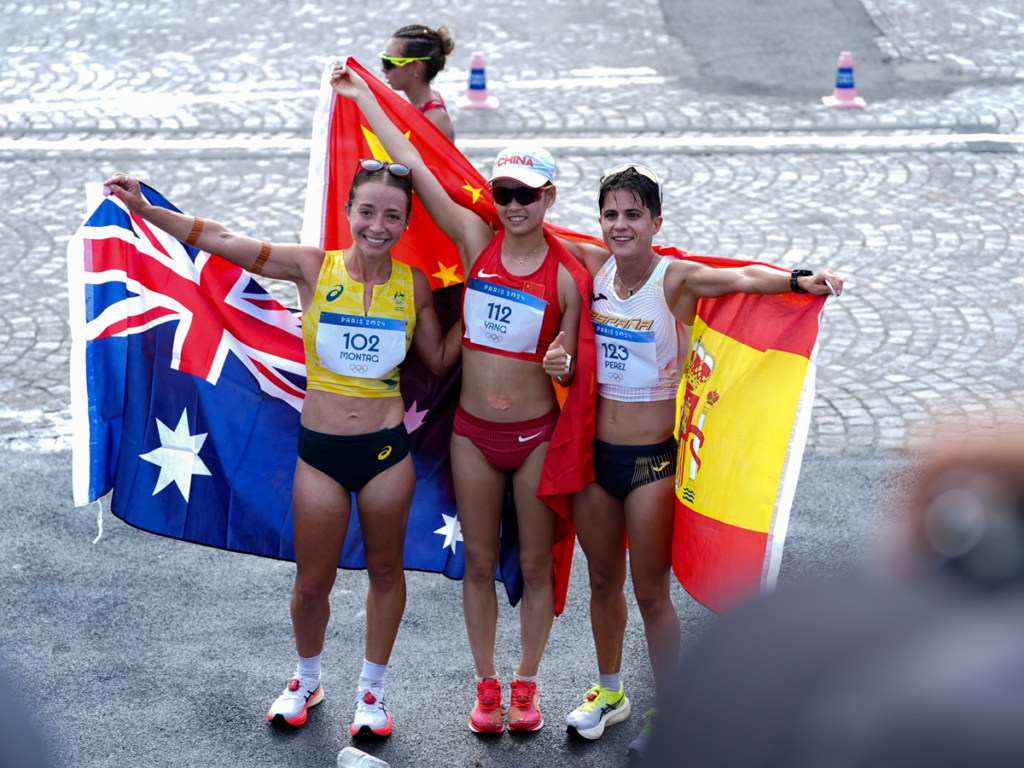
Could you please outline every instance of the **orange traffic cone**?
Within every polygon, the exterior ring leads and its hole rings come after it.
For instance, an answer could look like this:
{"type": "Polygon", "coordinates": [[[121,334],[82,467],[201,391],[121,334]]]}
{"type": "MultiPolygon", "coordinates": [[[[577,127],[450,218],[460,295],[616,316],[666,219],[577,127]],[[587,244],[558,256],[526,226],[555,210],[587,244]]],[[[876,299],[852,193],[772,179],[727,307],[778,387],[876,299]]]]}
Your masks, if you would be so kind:
{"type": "Polygon", "coordinates": [[[823,96],[822,100],[825,106],[831,108],[863,108],[867,106],[865,100],[857,96],[854,81],[853,61],[851,52],[845,51],[839,55],[836,83],[832,96],[823,96]]]}
{"type": "Polygon", "coordinates": [[[497,97],[488,95],[484,57],[482,52],[472,52],[470,67],[470,76],[467,90],[464,96],[457,101],[457,106],[461,109],[489,110],[498,108],[499,104],[497,97]]]}

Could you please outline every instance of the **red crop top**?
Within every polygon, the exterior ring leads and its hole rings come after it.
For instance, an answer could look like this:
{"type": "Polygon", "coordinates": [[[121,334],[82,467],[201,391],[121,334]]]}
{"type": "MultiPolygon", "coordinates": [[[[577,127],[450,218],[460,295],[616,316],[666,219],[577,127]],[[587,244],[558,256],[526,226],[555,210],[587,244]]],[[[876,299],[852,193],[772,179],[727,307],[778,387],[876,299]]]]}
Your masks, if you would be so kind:
{"type": "Polygon", "coordinates": [[[526,276],[511,275],[502,264],[501,247],[505,236],[503,230],[495,236],[477,259],[470,272],[463,298],[463,343],[465,347],[523,360],[542,362],[545,354],[559,332],[561,316],[557,282],[560,263],[550,247],[541,266],[534,272],[526,276]],[[514,337],[537,340],[535,352],[513,352],[496,345],[507,344],[514,337]],[[494,302],[477,298],[475,310],[469,311],[469,295],[477,288],[481,288],[496,297],[494,302]],[[475,330],[492,343],[475,343],[471,340],[466,317],[471,323],[476,322],[475,330]],[[539,319],[541,309],[539,299],[545,302],[538,338],[535,323],[532,332],[523,326],[530,326],[530,321],[539,319]],[[480,307],[486,308],[486,313],[481,311],[480,307]]]}

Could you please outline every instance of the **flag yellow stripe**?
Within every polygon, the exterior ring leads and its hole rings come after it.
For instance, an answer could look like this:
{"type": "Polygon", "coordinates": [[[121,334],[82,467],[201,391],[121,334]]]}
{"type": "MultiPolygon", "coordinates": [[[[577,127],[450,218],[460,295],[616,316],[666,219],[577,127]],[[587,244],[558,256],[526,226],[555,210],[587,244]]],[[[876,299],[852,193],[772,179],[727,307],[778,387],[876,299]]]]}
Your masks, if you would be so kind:
{"type": "MultiPolygon", "coordinates": [[[[803,356],[775,350],[761,352],[709,328],[698,318],[693,332],[694,348],[700,346],[704,361],[713,360],[709,376],[687,376],[690,383],[690,422],[703,436],[691,430],[680,443],[676,493],[680,501],[699,514],[727,524],[762,533],[769,531],[783,465],[809,360],[803,356]],[[692,458],[695,447],[699,462],[692,458]]],[[[687,380],[683,381],[678,402],[681,426],[685,429],[687,380]]]]}

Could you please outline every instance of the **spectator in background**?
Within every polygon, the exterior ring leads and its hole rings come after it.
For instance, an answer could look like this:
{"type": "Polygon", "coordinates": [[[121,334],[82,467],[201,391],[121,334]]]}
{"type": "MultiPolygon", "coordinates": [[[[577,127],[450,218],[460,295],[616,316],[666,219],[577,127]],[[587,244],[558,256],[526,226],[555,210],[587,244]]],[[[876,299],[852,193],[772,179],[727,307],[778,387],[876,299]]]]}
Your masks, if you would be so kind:
{"type": "Polygon", "coordinates": [[[403,92],[412,104],[450,140],[454,141],[455,133],[442,96],[432,89],[431,83],[437,74],[444,69],[446,58],[454,49],[454,40],[447,27],[442,26],[435,30],[423,25],[408,25],[397,30],[389,40],[385,49],[381,54],[383,72],[386,80],[392,89],[403,92]]]}

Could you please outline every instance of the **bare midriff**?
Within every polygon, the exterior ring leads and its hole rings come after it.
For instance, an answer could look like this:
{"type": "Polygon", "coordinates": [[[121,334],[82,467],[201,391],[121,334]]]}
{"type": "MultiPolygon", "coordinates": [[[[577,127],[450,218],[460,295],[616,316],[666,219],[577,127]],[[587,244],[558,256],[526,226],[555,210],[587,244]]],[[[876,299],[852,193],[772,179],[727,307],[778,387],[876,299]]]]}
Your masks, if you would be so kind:
{"type": "Polygon", "coordinates": [[[617,445],[652,445],[660,443],[669,438],[673,432],[676,413],[675,400],[670,400],[647,402],[622,402],[608,399],[598,396],[596,415],[596,438],[605,442],[617,445]]]}
{"type": "Polygon", "coordinates": [[[404,416],[403,398],[399,396],[382,398],[356,397],[317,390],[307,390],[300,423],[308,429],[326,434],[339,435],[354,435],[367,434],[395,427],[402,423],[404,416]]]}
{"type": "Polygon", "coordinates": [[[473,416],[485,420],[504,423],[525,421],[544,416],[556,408],[557,402],[551,380],[539,362],[522,360],[464,347],[462,348],[463,378],[460,402],[464,410],[473,416]]]}

